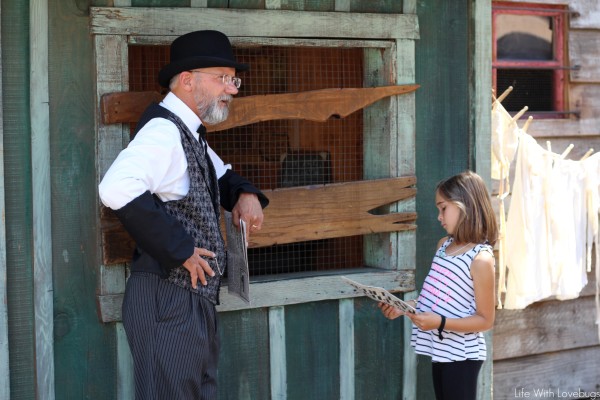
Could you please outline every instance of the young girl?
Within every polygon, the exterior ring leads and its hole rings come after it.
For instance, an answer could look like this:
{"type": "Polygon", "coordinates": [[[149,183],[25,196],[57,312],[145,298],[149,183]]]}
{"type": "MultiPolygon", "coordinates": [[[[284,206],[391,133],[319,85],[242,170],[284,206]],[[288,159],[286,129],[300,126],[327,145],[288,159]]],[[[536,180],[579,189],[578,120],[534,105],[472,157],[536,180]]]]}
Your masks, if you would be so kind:
{"type": "Polygon", "coordinates": [[[432,357],[433,380],[436,399],[467,400],[476,399],[477,379],[481,366],[486,358],[486,346],[482,332],[492,328],[495,316],[495,281],[493,247],[498,235],[498,227],[487,189],[480,176],[469,170],[440,182],[436,189],[436,206],[439,211],[438,220],[449,235],[441,240],[416,305],[417,314],[406,314],[394,307],[380,303],[378,307],[389,320],[405,314],[414,322],[411,343],[417,353],[432,357]]]}

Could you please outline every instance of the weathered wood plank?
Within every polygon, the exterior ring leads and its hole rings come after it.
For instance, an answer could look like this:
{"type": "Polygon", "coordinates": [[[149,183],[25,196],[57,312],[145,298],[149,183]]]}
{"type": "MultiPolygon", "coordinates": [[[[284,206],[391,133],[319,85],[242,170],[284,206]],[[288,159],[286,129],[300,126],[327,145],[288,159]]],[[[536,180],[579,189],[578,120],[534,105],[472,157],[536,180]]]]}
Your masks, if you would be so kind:
{"type": "Polygon", "coordinates": [[[117,294],[97,295],[96,299],[97,301],[97,313],[101,321],[105,323],[122,321],[122,306],[124,293],[117,294]]]}
{"type": "MultiPolygon", "coordinates": [[[[491,1],[476,1],[471,3],[472,24],[471,28],[473,32],[471,39],[472,54],[469,68],[473,77],[470,87],[471,106],[472,110],[470,117],[470,129],[475,138],[475,145],[474,168],[479,175],[483,177],[489,188],[491,172],[491,116],[489,110],[491,110],[491,97],[487,91],[492,85],[492,78],[490,73],[492,69],[490,56],[492,44],[489,40],[492,36],[490,20],[488,16],[491,15],[491,1]]],[[[492,359],[491,355],[484,363],[480,372],[477,398],[481,400],[488,400],[493,398],[493,382],[492,359]]],[[[488,354],[492,354],[492,338],[493,332],[485,332],[485,337],[488,354]]]]}
{"type": "Polygon", "coordinates": [[[214,29],[222,31],[229,36],[296,37],[351,38],[370,38],[393,39],[397,38],[418,39],[418,23],[416,15],[332,12],[308,12],[302,11],[196,8],[108,8],[90,7],[90,25],[91,33],[97,35],[163,35],[167,33],[177,36],[196,30],[200,25],[205,29],[214,29]]]}
{"type": "Polygon", "coordinates": [[[579,66],[579,69],[570,71],[570,77],[572,82],[589,82],[600,83],[600,62],[597,55],[600,54],[600,31],[596,30],[570,30],[568,46],[569,50],[570,66],[579,66]]]}
{"type": "MultiPolygon", "coordinates": [[[[248,304],[224,290],[221,291],[221,304],[216,308],[220,311],[226,311],[249,308],[295,304],[332,299],[351,298],[360,297],[354,289],[341,280],[339,275],[332,275],[292,279],[267,282],[252,282],[250,289],[252,301],[248,304]]],[[[380,270],[372,270],[367,273],[352,273],[351,277],[364,284],[386,288],[389,292],[404,292],[414,289],[414,270],[378,272],[380,270]]]]}
{"type": "Polygon", "coordinates": [[[568,19],[570,24],[569,28],[586,29],[596,29],[600,28],[600,3],[596,0],[504,0],[513,3],[536,3],[546,5],[567,5],[570,12],[570,18],[568,19]]]}
{"type": "Polygon", "coordinates": [[[54,326],[52,252],[52,219],[51,202],[47,200],[52,197],[51,183],[49,101],[48,70],[48,2],[41,0],[30,1],[31,18],[30,41],[31,48],[30,99],[31,109],[36,111],[31,116],[32,207],[33,217],[33,257],[35,340],[35,353],[36,391],[38,398],[54,400],[55,396],[54,355],[54,326]]]}
{"type": "Polygon", "coordinates": [[[118,123],[132,123],[137,122],[147,107],[154,102],[160,102],[165,95],[152,91],[146,92],[117,92],[104,94],[100,100],[101,116],[102,123],[106,125],[118,123]]]}
{"type": "Polygon", "coordinates": [[[354,350],[355,346],[354,335],[354,301],[351,299],[340,299],[338,307],[339,311],[339,327],[340,369],[339,373],[340,377],[340,400],[355,400],[355,378],[354,374],[355,366],[354,350]]]}
{"type": "MultiPolygon", "coordinates": [[[[572,12],[570,20],[569,18],[571,28],[587,29],[600,29],[600,3],[596,0],[577,0],[575,1],[569,1],[569,10],[572,12]]],[[[564,1],[560,1],[561,4],[564,4],[564,1]]]]}
{"type": "Polygon", "coordinates": [[[252,96],[236,99],[231,106],[231,114],[227,120],[220,124],[207,128],[208,131],[217,131],[258,122],[279,119],[299,119],[312,121],[323,122],[333,116],[344,117],[373,103],[383,98],[412,92],[417,89],[420,85],[401,85],[370,88],[356,88],[326,89],[296,93],[256,96],[252,96]]]}
{"type": "MultiPolygon", "coordinates": [[[[252,282],[250,286],[251,300],[250,305],[233,294],[229,294],[225,283],[220,294],[221,303],[217,308],[218,312],[223,312],[266,307],[275,307],[285,305],[334,299],[347,299],[360,297],[353,288],[342,281],[339,275],[308,277],[265,282],[252,282]]],[[[391,292],[398,293],[407,292],[415,289],[415,269],[409,270],[381,272],[373,270],[367,273],[359,273],[351,272],[352,278],[368,285],[383,287],[391,292]]],[[[122,321],[121,307],[123,299],[123,294],[97,295],[98,314],[102,322],[109,322],[122,321]]]]}
{"type": "MultiPolygon", "coordinates": [[[[270,199],[270,205],[264,210],[265,220],[262,230],[250,236],[249,247],[253,248],[270,246],[280,244],[384,232],[408,231],[416,229],[416,213],[412,212],[376,215],[369,212],[380,206],[415,197],[416,190],[413,186],[417,180],[414,176],[376,180],[270,190],[263,193],[270,199]]],[[[107,265],[129,262],[136,244],[110,209],[101,206],[101,228],[103,263],[107,265]]]]}
{"type": "Polygon", "coordinates": [[[562,398],[566,399],[600,397],[600,346],[596,346],[568,351],[563,351],[502,361],[494,362],[494,400],[501,400],[515,399],[516,397],[543,398],[562,398]],[[569,394],[580,390],[584,392],[595,392],[595,396],[582,396],[569,394]],[[547,390],[546,395],[539,394],[540,390],[547,390]],[[527,395],[518,395],[521,391],[530,393],[527,395]],[[534,395],[537,389],[538,396],[534,395]]]}
{"type": "Polygon", "coordinates": [[[494,331],[494,361],[566,350],[598,345],[598,335],[595,323],[595,304],[593,295],[567,301],[550,301],[535,303],[522,310],[497,310],[494,331]]]}
{"type": "MultiPolygon", "coordinates": [[[[300,119],[312,121],[323,122],[333,116],[344,117],[383,98],[412,92],[417,89],[419,85],[401,85],[374,88],[336,89],[327,89],[295,93],[255,96],[249,96],[235,99],[231,105],[230,114],[227,120],[217,125],[207,126],[209,132],[223,130],[263,121],[282,119],[300,119]]],[[[104,124],[124,123],[137,122],[145,109],[150,103],[161,101],[163,97],[159,92],[122,92],[104,95],[101,100],[102,120],[104,124]]]]}
{"type": "MultiPolygon", "coordinates": [[[[376,179],[396,176],[397,170],[395,166],[397,161],[396,143],[398,142],[397,119],[394,97],[390,97],[376,103],[363,110],[363,153],[364,163],[363,172],[365,179],[376,179]]],[[[396,69],[397,55],[396,41],[392,47],[383,51],[371,48],[364,49],[364,86],[382,86],[394,84],[397,79],[396,69]]],[[[395,268],[398,262],[397,241],[393,238],[394,234],[384,233],[371,235],[364,239],[364,257],[367,265],[387,266],[391,269],[395,268]]],[[[398,210],[394,205],[382,206],[382,211],[387,213],[398,210]]],[[[412,55],[407,54],[407,59],[412,55]]]]}
{"type": "Polygon", "coordinates": [[[287,387],[286,349],[285,324],[285,308],[277,306],[269,308],[269,347],[270,363],[271,395],[271,399],[286,399],[287,387]]]}
{"type": "Polygon", "coordinates": [[[416,213],[393,213],[382,215],[374,215],[369,212],[378,207],[415,196],[417,190],[411,187],[416,181],[416,177],[404,177],[387,179],[324,185],[317,187],[305,187],[265,191],[265,195],[271,200],[269,207],[265,209],[265,223],[262,230],[252,235],[249,242],[251,247],[261,247],[278,244],[382,232],[391,232],[416,229],[416,225],[410,224],[416,220],[416,213]]]}
{"type": "MultiPolygon", "coordinates": [[[[101,98],[105,93],[120,92],[126,90],[128,85],[127,48],[126,38],[117,36],[95,36],[94,41],[96,56],[95,71],[97,79],[97,96],[98,111],[100,111],[101,98]]],[[[118,154],[123,149],[124,145],[123,133],[124,127],[117,125],[108,125],[101,123],[100,117],[96,121],[96,129],[98,141],[97,172],[98,183],[100,181],[118,154]]]]}

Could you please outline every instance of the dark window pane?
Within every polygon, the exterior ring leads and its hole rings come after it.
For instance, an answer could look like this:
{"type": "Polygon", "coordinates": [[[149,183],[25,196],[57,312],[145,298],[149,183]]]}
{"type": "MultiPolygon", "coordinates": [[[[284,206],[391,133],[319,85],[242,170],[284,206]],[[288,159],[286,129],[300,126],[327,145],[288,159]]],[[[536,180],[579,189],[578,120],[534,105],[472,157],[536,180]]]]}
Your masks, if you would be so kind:
{"type": "Polygon", "coordinates": [[[553,76],[555,71],[549,70],[539,70],[497,69],[497,88],[501,92],[510,86],[514,87],[513,90],[502,102],[507,111],[520,111],[523,107],[528,106],[528,111],[555,111],[553,97],[554,91],[553,76]]]}

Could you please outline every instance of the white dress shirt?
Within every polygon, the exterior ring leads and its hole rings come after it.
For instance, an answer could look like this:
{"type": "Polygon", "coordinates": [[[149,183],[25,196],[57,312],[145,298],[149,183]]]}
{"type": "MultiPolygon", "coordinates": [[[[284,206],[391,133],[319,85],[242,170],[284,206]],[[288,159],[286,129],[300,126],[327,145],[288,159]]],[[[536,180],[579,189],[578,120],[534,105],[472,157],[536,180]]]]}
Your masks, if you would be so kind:
{"type": "MultiPolygon", "coordinates": [[[[164,201],[178,200],[184,197],[189,192],[189,176],[187,170],[187,160],[181,142],[179,129],[170,121],[163,118],[154,118],[143,127],[125,149],[121,151],[103,178],[99,186],[99,195],[103,204],[111,209],[118,210],[148,190],[164,201]]],[[[199,117],[184,103],[177,96],[170,92],[163,100],[160,105],[177,115],[191,131],[196,139],[200,140],[197,130],[201,124],[199,117]]],[[[222,177],[231,166],[224,163],[212,149],[208,146],[208,152],[216,172],[217,178],[222,177]]]]}

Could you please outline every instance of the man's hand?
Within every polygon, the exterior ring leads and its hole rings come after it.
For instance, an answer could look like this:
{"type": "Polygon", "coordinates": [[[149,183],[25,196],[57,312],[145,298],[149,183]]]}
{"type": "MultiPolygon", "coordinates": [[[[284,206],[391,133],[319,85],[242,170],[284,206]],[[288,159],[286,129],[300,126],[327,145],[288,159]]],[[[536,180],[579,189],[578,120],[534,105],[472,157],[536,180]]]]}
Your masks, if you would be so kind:
{"type": "Polygon", "coordinates": [[[256,194],[250,193],[241,193],[237,202],[232,211],[233,222],[239,229],[239,220],[241,219],[245,221],[247,228],[247,233],[255,232],[261,229],[264,216],[261,205],[256,194]]]}
{"type": "Polygon", "coordinates": [[[196,290],[198,278],[201,283],[204,287],[207,283],[206,274],[213,277],[215,274],[207,261],[202,256],[213,258],[216,256],[213,252],[206,249],[195,247],[193,255],[184,262],[183,265],[190,273],[191,277],[191,285],[196,290]]]}

